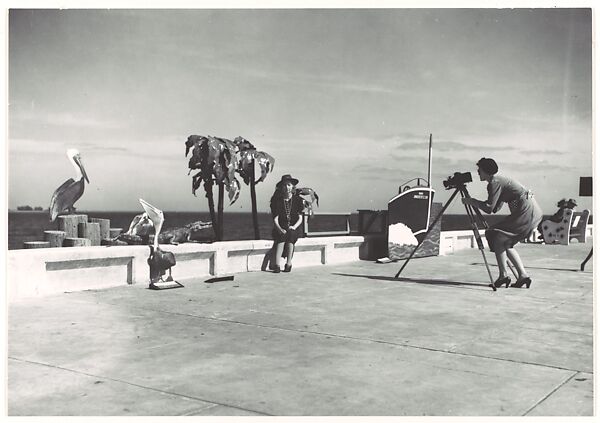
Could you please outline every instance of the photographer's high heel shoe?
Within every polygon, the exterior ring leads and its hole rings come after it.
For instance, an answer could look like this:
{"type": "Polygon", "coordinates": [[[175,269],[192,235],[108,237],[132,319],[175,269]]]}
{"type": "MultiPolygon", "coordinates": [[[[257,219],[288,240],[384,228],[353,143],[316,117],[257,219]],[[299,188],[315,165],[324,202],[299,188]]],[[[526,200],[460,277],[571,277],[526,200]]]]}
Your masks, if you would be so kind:
{"type": "Polygon", "coordinates": [[[504,284],[507,289],[511,281],[510,277],[507,276],[503,278],[498,278],[494,283],[494,287],[498,288],[502,286],[504,284]]]}
{"type": "Polygon", "coordinates": [[[519,279],[513,284],[509,286],[516,288],[521,288],[524,284],[528,290],[529,286],[530,287],[532,281],[531,280],[529,277],[527,277],[519,279]]]}

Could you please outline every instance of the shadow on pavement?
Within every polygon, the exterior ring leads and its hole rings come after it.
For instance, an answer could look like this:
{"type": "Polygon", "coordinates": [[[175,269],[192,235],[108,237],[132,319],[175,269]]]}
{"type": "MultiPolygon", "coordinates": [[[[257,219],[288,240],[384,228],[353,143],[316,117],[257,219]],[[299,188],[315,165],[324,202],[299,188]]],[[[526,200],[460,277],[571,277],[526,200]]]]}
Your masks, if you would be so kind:
{"type": "Polygon", "coordinates": [[[422,284],[431,285],[446,285],[457,286],[480,287],[484,287],[489,288],[489,284],[485,282],[485,284],[461,281],[451,281],[439,279],[429,279],[431,278],[423,279],[409,278],[401,277],[397,278],[390,276],[368,275],[353,274],[339,273],[331,273],[335,275],[350,277],[363,278],[369,279],[398,282],[405,282],[422,284]]]}
{"type": "MultiPolygon", "coordinates": [[[[526,265],[526,269],[544,270],[555,271],[560,271],[577,272],[581,272],[581,270],[579,269],[556,268],[530,266],[526,265]]],[[[476,266],[474,265],[484,266],[484,264],[482,263],[472,263],[470,264],[476,266]]],[[[497,264],[493,264],[489,263],[490,267],[498,267],[497,264]]]]}

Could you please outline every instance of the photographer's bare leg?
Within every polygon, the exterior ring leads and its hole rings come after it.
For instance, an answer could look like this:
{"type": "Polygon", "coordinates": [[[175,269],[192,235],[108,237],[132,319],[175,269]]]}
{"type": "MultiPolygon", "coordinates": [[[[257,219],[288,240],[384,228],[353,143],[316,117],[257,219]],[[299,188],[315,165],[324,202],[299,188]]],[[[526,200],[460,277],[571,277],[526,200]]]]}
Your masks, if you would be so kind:
{"type": "Polygon", "coordinates": [[[517,270],[519,279],[522,279],[528,277],[527,271],[525,269],[521,259],[518,253],[514,248],[506,249],[506,253],[510,262],[514,265],[517,270]]]}
{"type": "Polygon", "coordinates": [[[502,250],[498,249],[495,252],[496,257],[499,269],[499,278],[503,278],[507,276],[507,268],[506,264],[507,256],[506,250],[502,250]]]}
{"type": "Polygon", "coordinates": [[[507,276],[507,251],[505,247],[503,242],[495,241],[494,249],[497,262],[499,270],[499,278],[503,278],[507,276]]]}

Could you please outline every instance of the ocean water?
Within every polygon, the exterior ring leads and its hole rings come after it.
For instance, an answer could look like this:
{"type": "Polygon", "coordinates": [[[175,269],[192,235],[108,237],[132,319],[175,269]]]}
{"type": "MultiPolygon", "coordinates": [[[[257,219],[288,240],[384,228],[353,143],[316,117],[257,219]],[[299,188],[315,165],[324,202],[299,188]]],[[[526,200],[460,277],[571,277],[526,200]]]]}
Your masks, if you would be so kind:
{"type": "MultiPolygon", "coordinates": [[[[50,222],[48,211],[8,211],[8,249],[23,249],[23,243],[29,241],[44,241],[44,230],[58,230],[58,221],[50,222]]],[[[249,240],[254,239],[254,227],[251,213],[223,213],[224,224],[223,235],[224,240],[249,240]]],[[[164,212],[165,222],[163,226],[164,230],[171,228],[184,226],[185,224],[200,220],[206,222],[211,222],[210,214],[206,212],[164,212]]],[[[76,214],[86,214],[90,218],[99,218],[110,219],[110,228],[120,228],[127,231],[133,218],[141,212],[99,212],[78,210],[76,214]]],[[[346,229],[346,218],[338,215],[319,215],[310,219],[310,231],[333,231],[346,229]]],[[[259,230],[261,239],[272,239],[271,233],[273,225],[270,213],[258,213],[259,230]]],[[[351,228],[357,229],[357,216],[351,216],[351,228]]]]}
{"type": "MultiPolygon", "coordinates": [[[[58,222],[49,222],[48,211],[8,211],[8,249],[21,249],[25,241],[42,241],[44,237],[44,230],[58,230],[58,222]]],[[[254,232],[251,213],[230,213],[224,212],[224,240],[247,240],[254,239],[254,232]]],[[[341,215],[334,215],[321,214],[311,217],[310,224],[310,232],[346,230],[346,218],[341,215]]],[[[210,223],[210,214],[206,212],[165,212],[165,218],[164,229],[179,227],[191,222],[201,220],[210,223]]],[[[121,228],[126,232],[132,220],[139,212],[76,211],[80,214],[86,214],[90,217],[110,219],[112,228],[121,228]]],[[[441,231],[470,229],[470,223],[466,215],[450,214],[442,216],[441,231]]],[[[260,239],[272,239],[271,233],[273,225],[270,213],[258,213],[260,239]]],[[[353,212],[350,216],[350,228],[352,233],[358,233],[358,214],[353,212]]],[[[488,224],[493,224],[506,216],[500,215],[484,216],[488,224]]]]}

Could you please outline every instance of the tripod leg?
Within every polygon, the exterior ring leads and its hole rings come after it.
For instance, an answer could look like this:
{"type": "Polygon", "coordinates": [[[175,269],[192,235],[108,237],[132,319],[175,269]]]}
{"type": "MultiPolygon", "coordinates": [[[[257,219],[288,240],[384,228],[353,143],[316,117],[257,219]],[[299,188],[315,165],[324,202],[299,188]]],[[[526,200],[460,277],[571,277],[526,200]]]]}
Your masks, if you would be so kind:
{"type": "Polygon", "coordinates": [[[430,232],[435,226],[437,222],[442,216],[444,212],[450,204],[455,197],[455,196],[461,191],[457,188],[450,198],[443,207],[439,214],[436,217],[429,227],[427,231],[422,239],[411,253],[395,276],[397,279],[401,273],[418,249],[428,236],[430,232]]]}
{"type": "Polygon", "coordinates": [[[494,280],[489,267],[485,254],[483,250],[479,250],[481,251],[484,262],[489,276],[490,278],[491,284],[490,286],[492,287],[493,291],[495,291],[497,290],[494,284],[494,280]]]}
{"type": "Polygon", "coordinates": [[[592,248],[584,261],[581,263],[580,268],[581,271],[585,271],[584,270],[586,264],[592,256],[593,252],[593,248],[592,248]]]}
{"type": "MultiPolygon", "coordinates": [[[[478,248],[481,252],[491,283],[490,285],[494,292],[497,290],[494,284],[494,280],[490,270],[489,265],[486,258],[483,244],[479,230],[476,223],[474,215],[477,210],[473,206],[465,205],[466,212],[471,222],[473,233],[475,238],[477,242],[478,248]]],[[[470,198],[468,192],[464,186],[461,191],[461,195],[465,198],[470,198]]],[[[477,215],[480,216],[480,214],[477,215]]]]}

